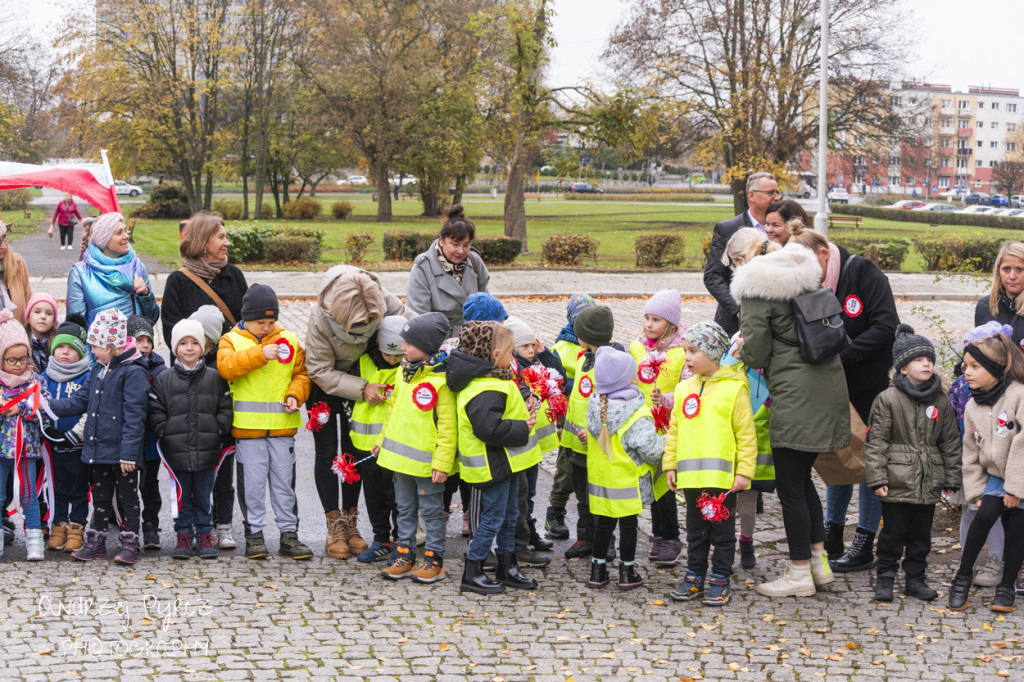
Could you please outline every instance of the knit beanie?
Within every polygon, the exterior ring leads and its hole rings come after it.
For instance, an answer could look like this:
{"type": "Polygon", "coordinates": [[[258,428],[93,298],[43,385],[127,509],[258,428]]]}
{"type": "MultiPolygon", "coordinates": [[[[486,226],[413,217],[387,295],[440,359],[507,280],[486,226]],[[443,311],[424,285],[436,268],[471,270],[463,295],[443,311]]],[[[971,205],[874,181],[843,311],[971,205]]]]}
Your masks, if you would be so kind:
{"type": "Polygon", "coordinates": [[[514,346],[518,348],[520,346],[533,344],[536,340],[536,336],[532,328],[523,320],[516,316],[509,316],[503,323],[512,331],[514,339],[514,346]]]}
{"type": "Polygon", "coordinates": [[[171,351],[176,354],[178,345],[184,338],[192,337],[201,347],[205,347],[205,333],[201,323],[190,318],[185,318],[180,320],[173,326],[171,334],[171,351]]]}
{"type": "Polygon", "coordinates": [[[611,341],[614,330],[614,321],[612,311],[608,306],[596,305],[583,309],[577,316],[573,324],[574,331],[579,340],[588,344],[598,347],[608,345],[611,341]]]}
{"type": "Polygon", "coordinates": [[[256,283],[250,286],[243,297],[241,315],[242,321],[250,321],[266,319],[278,320],[279,314],[279,305],[277,296],[273,289],[266,285],[256,283]]]}
{"type": "Polygon", "coordinates": [[[927,357],[934,362],[936,358],[934,346],[926,337],[916,334],[912,326],[902,323],[897,326],[893,348],[893,364],[896,372],[913,360],[919,357],[927,357]]]}
{"type": "Polygon", "coordinates": [[[594,374],[595,388],[598,394],[609,394],[630,386],[637,372],[637,364],[635,360],[629,353],[618,350],[610,346],[602,346],[596,352],[594,374]]]}
{"type": "Polygon", "coordinates": [[[66,344],[71,345],[78,353],[80,357],[85,357],[87,353],[86,342],[87,338],[85,318],[79,314],[71,314],[56,328],[56,333],[50,344],[51,355],[59,345],[66,344]]]}
{"type": "Polygon", "coordinates": [[[216,305],[208,304],[198,308],[195,312],[190,315],[188,319],[199,322],[202,326],[205,337],[213,343],[217,344],[223,333],[225,319],[219,308],[216,305]]]}
{"type": "Polygon", "coordinates": [[[378,347],[381,353],[392,355],[402,355],[402,338],[401,333],[406,323],[406,319],[401,316],[387,316],[383,320],[377,334],[377,339],[378,347]]]}
{"type": "Polygon", "coordinates": [[[151,321],[146,317],[139,315],[130,315],[127,319],[126,325],[128,337],[134,339],[144,335],[154,342],[154,327],[151,321]]]}
{"type": "Polygon", "coordinates": [[[714,322],[701,322],[692,326],[682,334],[682,338],[695,346],[709,359],[719,365],[730,347],[730,338],[721,326],[714,322]]]}
{"type": "Polygon", "coordinates": [[[24,321],[28,322],[29,315],[35,305],[41,302],[49,304],[53,310],[55,321],[58,313],[58,304],[55,298],[51,295],[47,293],[36,293],[31,296],[24,307],[24,321]]]}
{"type": "Polygon", "coordinates": [[[449,321],[443,313],[437,312],[430,312],[406,321],[400,333],[402,339],[429,356],[434,355],[445,341],[450,329],[449,321]]]}
{"type": "Polygon", "coordinates": [[[677,328],[680,326],[681,308],[681,297],[679,291],[675,289],[667,289],[659,291],[650,298],[645,306],[644,314],[656,316],[664,319],[677,328]]]}
{"type": "Polygon", "coordinates": [[[125,222],[124,216],[120,213],[107,213],[100,216],[93,222],[90,233],[90,242],[101,249],[105,248],[119,225],[125,222]]]}
{"type": "Polygon", "coordinates": [[[463,306],[463,313],[464,321],[492,321],[501,322],[509,316],[502,303],[488,293],[477,292],[469,295],[463,306]]]}
{"type": "MultiPolygon", "coordinates": [[[[10,310],[4,309],[0,311],[0,360],[9,348],[19,345],[24,345],[27,349],[31,349],[27,333],[23,325],[14,318],[13,314],[10,310]]],[[[0,364],[0,369],[6,369],[6,365],[0,364]]]]}
{"type": "Polygon", "coordinates": [[[580,312],[586,308],[598,305],[590,295],[583,293],[575,293],[569,299],[567,306],[567,322],[571,326],[580,312]]]}
{"type": "Polygon", "coordinates": [[[98,312],[89,329],[87,340],[89,345],[112,350],[117,350],[123,348],[127,345],[127,318],[117,307],[98,312]]]}

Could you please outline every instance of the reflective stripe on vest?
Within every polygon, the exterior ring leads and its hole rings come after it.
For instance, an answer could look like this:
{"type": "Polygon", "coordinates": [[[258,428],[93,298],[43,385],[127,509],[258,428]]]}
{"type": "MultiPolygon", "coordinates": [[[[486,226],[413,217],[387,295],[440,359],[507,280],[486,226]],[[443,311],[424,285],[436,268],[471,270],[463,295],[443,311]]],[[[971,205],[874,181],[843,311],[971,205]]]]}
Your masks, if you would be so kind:
{"type": "Polygon", "coordinates": [[[588,440],[587,469],[589,505],[592,514],[617,518],[638,514],[643,510],[639,483],[640,477],[650,477],[655,473],[649,464],[637,465],[625,451],[621,442],[622,437],[640,418],[651,418],[650,408],[643,406],[627,419],[610,437],[610,454],[603,451],[597,438],[591,434],[588,440]]]}
{"type": "MultiPolygon", "coordinates": [[[[503,419],[526,421],[530,414],[519,390],[513,381],[487,377],[473,379],[457,396],[460,477],[468,483],[485,483],[493,479],[486,453],[488,447],[473,434],[473,429],[466,412],[466,407],[471,400],[484,392],[491,391],[505,395],[505,407],[503,419]]],[[[520,448],[505,449],[505,454],[513,472],[521,471],[537,463],[541,458],[534,439],[533,440],[520,448]]]]}
{"type": "Polygon", "coordinates": [[[641,376],[643,371],[640,363],[649,356],[649,351],[640,341],[635,341],[630,344],[629,351],[631,355],[637,363],[637,386],[643,394],[645,399],[645,404],[649,407],[653,406],[651,396],[655,387],[659,388],[662,393],[673,393],[677,385],[685,363],[685,350],[681,347],[670,348],[666,353],[667,358],[661,366],[656,382],[646,383],[641,376]]]}
{"type": "Polygon", "coordinates": [[[585,428],[586,418],[589,395],[593,393],[594,387],[593,368],[585,373],[582,368],[587,356],[583,355],[577,360],[575,373],[576,379],[568,401],[568,406],[560,442],[561,446],[582,454],[587,453],[588,449],[579,439],[577,432],[585,428]],[[580,395],[580,383],[589,383],[590,392],[587,396],[580,395]]]}
{"type": "MultiPolygon", "coordinates": [[[[373,448],[386,420],[389,406],[389,399],[375,405],[363,400],[354,403],[350,420],[350,437],[353,447],[364,452],[368,452],[373,448]]],[[[394,385],[399,366],[378,369],[369,355],[364,353],[359,360],[359,367],[360,377],[366,380],[369,384],[377,383],[389,386],[394,385]]]]}
{"type": "Polygon", "coordinates": [[[758,452],[754,480],[775,480],[774,461],[770,444],[769,423],[770,409],[763,405],[754,415],[754,422],[757,439],[757,446],[758,452]]]}
{"type": "MultiPolygon", "coordinates": [[[[694,377],[678,387],[672,415],[673,425],[678,425],[676,464],[679,488],[711,488],[728,489],[732,487],[737,449],[732,427],[732,417],[737,394],[746,387],[745,377],[740,376],[706,381],[701,392],[702,377],[694,377]],[[699,412],[694,418],[686,418],[681,408],[690,394],[700,394],[699,412]]],[[[743,400],[750,400],[744,395],[743,400]]]]}
{"type": "Polygon", "coordinates": [[[392,395],[394,403],[385,430],[385,435],[377,460],[379,466],[392,471],[418,477],[429,477],[432,473],[432,467],[438,436],[435,418],[436,408],[425,411],[420,409],[413,400],[414,388],[422,383],[429,383],[437,392],[448,391],[444,375],[421,371],[416,374],[410,383],[406,383],[401,372],[396,373],[396,385],[392,395]]]}
{"type": "MultiPolygon", "coordinates": [[[[275,359],[230,383],[233,405],[233,427],[241,429],[274,431],[296,429],[302,426],[300,412],[286,413],[284,404],[294,368],[295,352],[289,362],[283,363],[275,359]]],[[[258,343],[248,335],[233,330],[227,333],[235,350],[241,351],[268,343],[266,337],[258,343]]],[[[289,342],[295,350],[299,348],[298,336],[288,331],[281,331],[278,337],[289,342]]]]}

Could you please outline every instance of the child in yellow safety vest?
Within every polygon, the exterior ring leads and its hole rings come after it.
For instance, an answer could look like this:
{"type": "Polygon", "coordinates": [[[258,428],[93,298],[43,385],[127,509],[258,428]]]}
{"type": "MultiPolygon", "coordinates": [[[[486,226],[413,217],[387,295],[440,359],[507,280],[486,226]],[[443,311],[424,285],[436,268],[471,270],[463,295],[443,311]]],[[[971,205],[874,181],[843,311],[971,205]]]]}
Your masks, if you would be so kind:
{"type": "Polygon", "coordinates": [[[706,606],[723,606],[731,596],[730,580],[735,554],[735,493],[746,489],[755,473],[757,442],[745,371],[741,365],[720,365],[729,347],[729,340],[723,329],[715,322],[701,322],[683,333],[687,367],[694,376],[677,386],[663,465],[670,488],[683,491],[685,497],[687,541],[687,573],[681,584],[670,596],[677,601],[689,601],[702,597],[706,606]],[[714,545],[707,595],[704,589],[710,546],[714,545]]]}
{"type": "Polygon", "coordinates": [[[373,543],[360,553],[348,543],[346,530],[355,524],[356,516],[336,510],[328,513],[327,556],[346,559],[352,554],[357,554],[359,561],[369,564],[391,555],[393,534],[397,538],[397,527],[393,523],[396,513],[393,482],[391,472],[380,468],[378,459],[368,457],[383,429],[387,417],[399,367],[403,357],[401,331],[406,322],[404,316],[385,316],[379,329],[350,373],[367,381],[367,387],[379,386],[378,392],[385,400],[373,403],[363,399],[353,402],[349,425],[349,436],[354,460],[359,462],[357,469],[360,478],[356,485],[361,487],[367,512],[373,532],[373,543]]]}
{"type": "Polygon", "coordinates": [[[449,321],[443,313],[431,312],[407,321],[403,318],[399,334],[400,348],[404,357],[388,404],[386,421],[373,449],[383,473],[392,475],[398,527],[395,561],[382,571],[382,577],[394,580],[408,577],[419,583],[433,583],[445,578],[443,562],[446,544],[444,501],[445,482],[455,469],[457,426],[455,397],[446,385],[446,365],[440,349],[449,332],[449,321]],[[416,532],[420,515],[423,519],[426,535],[423,562],[416,568],[416,532]]]}
{"type": "MultiPolygon", "coordinates": [[[[675,386],[690,376],[685,367],[685,356],[680,335],[681,297],[677,289],[665,289],[654,294],[645,305],[643,326],[637,339],[630,344],[629,350],[637,365],[638,388],[642,392],[647,406],[664,405],[671,409],[674,403],[675,386]]],[[[652,527],[652,541],[648,560],[660,567],[674,566],[682,549],[678,517],[678,507],[675,495],[663,495],[651,505],[652,527]]]]}
{"type": "Polygon", "coordinates": [[[590,510],[595,520],[594,547],[589,588],[603,588],[609,583],[606,555],[614,529],[618,525],[621,533],[618,589],[625,590],[640,586],[645,581],[635,568],[638,517],[644,506],[649,506],[659,497],[668,493],[660,467],[666,438],[657,434],[651,412],[637,386],[636,361],[629,354],[610,347],[601,347],[596,352],[594,376],[597,391],[590,397],[587,409],[588,449],[587,475],[590,510]]]}
{"type": "Polygon", "coordinates": [[[541,455],[539,448],[531,440],[531,432],[536,423],[536,416],[529,411],[515,382],[512,362],[514,337],[508,327],[493,321],[473,321],[464,323],[460,331],[459,346],[448,357],[446,383],[457,395],[458,459],[461,476],[471,487],[470,513],[479,515],[466,559],[460,590],[484,594],[502,593],[505,586],[521,589],[536,590],[537,582],[520,573],[515,554],[514,533],[518,512],[518,473],[537,463],[541,455]],[[495,583],[483,573],[482,564],[496,538],[497,542],[495,583]]]}
{"type": "Polygon", "coordinates": [[[312,558],[312,551],[299,540],[296,496],[294,487],[295,465],[295,433],[302,424],[299,407],[308,398],[310,383],[304,361],[305,355],[296,335],[278,323],[279,307],[276,293],[267,285],[253,284],[244,295],[240,322],[220,339],[216,365],[221,376],[229,382],[233,403],[233,434],[236,439],[236,456],[240,489],[239,500],[246,526],[246,558],[263,559],[270,556],[262,534],[266,524],[266,490],[269,481],[271,504],[280,533],[279,555],[299,560],[312,558]]]}

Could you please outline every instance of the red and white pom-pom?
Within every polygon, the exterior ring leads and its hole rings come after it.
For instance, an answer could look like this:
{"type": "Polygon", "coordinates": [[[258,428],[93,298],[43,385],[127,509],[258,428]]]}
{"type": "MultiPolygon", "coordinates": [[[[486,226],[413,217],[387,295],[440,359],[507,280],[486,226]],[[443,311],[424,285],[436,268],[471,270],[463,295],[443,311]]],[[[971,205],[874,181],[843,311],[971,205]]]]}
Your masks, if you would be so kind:
{"type": "Polygon", "coordinates": [[[659,434],[664,434],[668,432],[670,425],[671,411],[667,405],[663,404],[651,407],[651,412],[653,417],[656,430],[659,434]]]}
{"type": "Polygon", "coordinates": [[[351,454],[345,453],[341,453],[335,457],[332,466],[332,472],[341,478],[343,483],[353,483],[360,481],[360,476],[354,464],[354,458],[351,454]]]}
{"type": "Polygon", "coordinates": [[[278,347],[278,361],[284,364],[289,363],[293,358],[295,354],[295,350],[291,343],[287,339],[281,338],[276,343],[278,347]]]}
{"type": "Polygon", "coordinates": [[[558,370],[538,365],[533,365],[523,369],[520,376],[530,389],[541,401],[545,401],[555,394],[561,394],[564,380],[558,370]]]}
{"type": "Polygon", "coordinates": [[[639,363],[637,373],[639,380],[644,383],[650,384],[656,381],[660,373],[662,365],[667,361],[667,354],[660,352],[652,353],[639,363]]]}
{"type": "Polygon", "coordinates": [[[546,402],[546,414],[553,423],[566,416],[568,405],[568,401],[560,392],[556,392],[549,397],[546,402]]]}
{"type": "Polygon", "coordinates": [[[331,414],[330,410],[325,402],[316,402],[308,410],[308,418],[305,425],[306,429],[312,432],[317,432],[329,421],[331,414]]]}
{"type": "Polygon", "coordinates": [[[703,491],[696,504],[704,519],[710,522],[719,522],[729,519],[730,513],[724,503],[727,493],[724,492],[716,496],[709,495],[707,491],[703,491]]]}

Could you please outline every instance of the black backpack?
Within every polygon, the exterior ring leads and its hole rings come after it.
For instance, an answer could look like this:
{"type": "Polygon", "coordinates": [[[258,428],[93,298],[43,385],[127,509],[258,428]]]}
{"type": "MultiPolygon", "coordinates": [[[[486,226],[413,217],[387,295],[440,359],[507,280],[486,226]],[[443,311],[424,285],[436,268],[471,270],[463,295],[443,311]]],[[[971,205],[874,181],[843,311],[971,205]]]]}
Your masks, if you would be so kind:
{"type": "Polygon", "coordinates": [[[797,346],[801,359],[811,364],[819,364],[830,359],[842,351],[850,344],[841,315],[842,307],[832,290],[824,287],[789,299],[794,314],[797,337],[796,341],[773,332],[772,337],[789,345],[797,346]]]}

